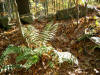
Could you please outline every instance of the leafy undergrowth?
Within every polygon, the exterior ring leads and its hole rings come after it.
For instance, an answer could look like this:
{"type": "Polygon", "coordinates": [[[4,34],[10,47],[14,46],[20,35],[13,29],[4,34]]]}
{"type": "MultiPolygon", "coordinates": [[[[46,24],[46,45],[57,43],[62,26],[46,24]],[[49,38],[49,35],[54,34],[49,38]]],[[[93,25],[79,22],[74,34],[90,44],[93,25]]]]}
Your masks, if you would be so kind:
{"type": "MultiPolygon", "coordinates": [[[[38,62],[30,67],[31,68],[27,70],[23,68],[18,68],[21,66],[17,65],[17,69],[12,70],[5,72],[1,73],[4,74],[21,75],[73,75],[71,74],[78,75],[91,75],[89,74],[95,75],[100,73],[100,54],[100,48],[96,48],[94,49],[95,46],[98,46],[90,40],[89,40],[88,36],[83,36],[85,35],[84,33],[86,28],[91,28],[91,26],[94,30],[94,26],[96,30],[96,35],[92,35],[100,37],[100,28],[98,27],[95,27],[95,21],[94,19],[90,18],[85,21],[85,18],[81,18],[80,20],[79,18],[79,23],[77,26],[76,20],[69,20],[65,21],[63,20],[59,21],[55,21],[54,24],[57,23],[59,23],[58,29],[54,38],[55,39],[50,40],[48,44],[48,46],[52,46],[56,49],[62,52],[66,51],[70,51],[72,53],[78,58],[79,62],[79,66],[77,66],[71,65],[65,62],[64,63],[59,65],[57,63],[55,66],[51,63],[53,62],[47,62],[50,61],[52,56],[48,56],[47,54],[43,54],[39,61],[40,62],[38,62]],[[54,66],[53,68],[51,67],[54,66]]],[[[0,33],[0,55],[8,46],[8,45],[12,44],[16,46],[25,46],[21,36],[20,37],[20,32],[19,32],[17,27],[13,27],[11,30],[4,32],[0,33]]],[[[10,65],[8,64],[13,64],[17,63],[15,61],[16,56],[19,56],[15,54],[10,54],[11,58],[10,58],[3,64],[6,64],[10,66],[15,67],[14,65],[10,65]]],[[[47,23],[48,22],[38,23],[40,22],[35,22],[34,25],[40,31],[42,31],[45,26],[47,23]]],[[[20,62],[19,63],[23,64],[27,61],[25,60],[20,62]]],[[[35,45],[34,47],[40,46],[42,44],[37,44],[39,45],[35,45]]],[[[30,48],[34,48],[32,47],[34,46],[30,45],[29,44],[30,48]]],[[[34,55],[33,57],[35,58],[34,55]]],[[[27,26],[26,24],[25,26],[27,26]]],[[[53,63],[55,63],[54,61],[53,63]]]]}

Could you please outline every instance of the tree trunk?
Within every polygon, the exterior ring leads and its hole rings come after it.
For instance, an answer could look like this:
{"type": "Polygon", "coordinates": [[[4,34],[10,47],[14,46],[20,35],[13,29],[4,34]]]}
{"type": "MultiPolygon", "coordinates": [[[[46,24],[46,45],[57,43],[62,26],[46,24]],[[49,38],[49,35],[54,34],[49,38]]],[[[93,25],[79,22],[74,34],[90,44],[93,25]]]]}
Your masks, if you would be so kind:
{"type": "Polygon", "coordinates": [[[34,19],[33,16],[30,12],[29,4],[29,0],[16,0],[18,6],[18,10],[21,22],[23,23],[21,24],[32,24],[34,19]]]}
{"type": "Polygon", "coordinates": [[[28,45],[25,38],[23,36],[21,26],[22,28],[22,25],[20,19],[18,10],[16,0],[14,0],[14,4],[16,17],[17,21],[17,25],[19,29],[19,31],[24,42],[27,47],[28,47],[28,45]]]}
{"type": "Polygon", "coordinates": [[[16,0],[18,7],[19,15],[27,14],[30,13],[29,4],[29,0],[16,0]]]}

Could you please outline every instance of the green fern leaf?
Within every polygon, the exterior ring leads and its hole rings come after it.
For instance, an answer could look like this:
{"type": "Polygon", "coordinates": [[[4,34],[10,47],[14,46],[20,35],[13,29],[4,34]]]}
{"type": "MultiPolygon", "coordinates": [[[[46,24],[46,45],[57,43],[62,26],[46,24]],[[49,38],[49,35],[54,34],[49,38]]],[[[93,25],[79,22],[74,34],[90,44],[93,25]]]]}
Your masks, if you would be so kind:
{"type": "Polygon", "coordinates": [[[14,45],[9,45],[7,49],[6,47],[6,49],[0,57],[0,64],[1,66],[4,60],[9,54],[14,53],[21,53],[21,48],[20,47],[12,46],[14,45]]]}
{"type": "Polygon", "coordinates": [[[94,35],[92,34],[84,34],[84,35],[78,38],[77,41],[78,42],[79,42],[88,38],[92,37],[94,35]]]}
{"type": "Polygon", "coordinates": [[[37,55],[33,55],[35,56],[29,57],[29,58],[24,65],[25,68],[28,69],[34,64],[36,64],[39,60],[39,56],[37,55]]]}
{"type": "Polygon", "coordinates": [[[16,63],[20,62],[21,61],[29,58],[31,56],[29,55],[25,55],[23,54],[16,57],[16,63]]]}
{"type": "Polygon", "coordinates": [[[6,47],[6,49],[3,53],[3,55],[7,55],[13,53],[21,53],[22,51],[21,52],[21,47],[13,46],[14,45],[9,45],[7,49],[6,47]]]}
{"type": "Polygon", "coordinates": [[[16,64],[12,65],[8,65],[4,66],[0,69],[0,73],[4,72],[15,69],[23,68],[23,65],[19,64],[16,64]]]}
{"type": "Polygon", "coordinates": [[[58,25],[59,24],[53,24],[55,25],[49,24],[48,24],[40,34],[40,40],[45,41],[47,41],[53,38],[57,29],[58,25]]]}
{"type": "Polygon", "coordinates": [[[53,26],[53,22],[50,22],[50,23],[46,25],[46,26],[43,30],[42,32],[38,32],[40,31],[38,30],[33,26],[29,25],[25,28],[26,27],[22,27],[22,31],[24,36],[25,37],[28,44],[34,44],[35,46],[39,46],[40,42],[43,44],[45,41],[45,43],[49,40],[53,38],[57,29],[58,25],[59,24],[54,24],[53,26]]]}

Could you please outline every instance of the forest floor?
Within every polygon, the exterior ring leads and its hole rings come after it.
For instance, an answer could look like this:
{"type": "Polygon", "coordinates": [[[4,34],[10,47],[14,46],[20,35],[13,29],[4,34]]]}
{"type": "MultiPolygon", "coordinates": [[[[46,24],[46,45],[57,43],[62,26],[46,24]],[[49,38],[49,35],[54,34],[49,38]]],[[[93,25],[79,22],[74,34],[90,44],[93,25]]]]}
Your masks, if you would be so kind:
{"type": "MultiPolygon", "coordinates": [[[[41,70],[40,71],[38,65],[36,68],[36,66],[32,69],[27,72],[25,71],[19,70],[15,72],[16,73],[11,75],[34,75],[31,70],[35,70],[37,74],[38,75],[49,75],[49,71],[51,72],[50,75],[100,75],[100,48],[98,48],[94,50],[89,49],[89,47],[91,47],[97,44],[95,44],[95,43],[88,39],[78,42],[76,42],[77,39],[83,35],[84,35],[85,29],[90,27],[91,26],[95,25],[95,21],[92,16],[95,16],[91,14],[87,16],[90,17],[85,20],[85,18],[84,17],[79,19],[79,23],[77,26],[77,21],[74,19],[67,20],[63,20],[57,21],[55,19],[54,23],[60,23],[60,24],[57,31],[56,35],[53,40],[49,41],[52,45],[53,47],[57,49],[58,48],[62,50],[63,52],[65,51],[69,51],[78,58],[79,62],[79,66],[70,66],[66,63],[61,64],[59,68],[57,70],[53,70],[41,68],[43,69],[41,70]]],[[[2,52],[6,49],[8,45],[13,44],[17,46],[22,45],[23,45],[23,42],[24,44],[22,37],[21,39],[20,33],[18,27],[14,26],[12,26],[12,28],[7,31],[4,31],[0,29],[0,56],[2,52]]],[[[47,23],[46,21],[42,22],[35,21],[33,24],[36,28],[40,30],[44,28],[47,23]]],[[[94,35],[100,37],[100,27],[99,27],[97,28],[96,29],[97,35],[94,35]]],[[[14,60],[13,59],[9,62],[13,63],[14,60]]],[[[10,73],[6,74],[6,73],[2,75],[7,75],[10,73]]]]}

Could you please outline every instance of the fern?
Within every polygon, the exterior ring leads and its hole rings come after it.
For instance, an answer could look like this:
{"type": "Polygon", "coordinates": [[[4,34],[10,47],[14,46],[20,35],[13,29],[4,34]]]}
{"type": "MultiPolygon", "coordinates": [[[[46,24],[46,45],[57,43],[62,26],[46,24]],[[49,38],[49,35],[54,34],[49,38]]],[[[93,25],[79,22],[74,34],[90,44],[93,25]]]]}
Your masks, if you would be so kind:
{"type": "Polygon", "coordinates": [[[93,49],[100,48],[100,45],[97,45],[93,47],[93,49]]]}
{"type": "Polygon", "coordinates": [[[16,60],[17,62],[22,59],[24,59],[28,58],[28,55],[33,54],[35,53],[29,48],[25,47],[18,47],[11,45],[9,45],[7,49],[6,47],[6,50],[5,50],[0,58],[0,64],[2,64],[2,61],[10,54],[14,53],[19,54],[19,56],[17,56],[16,60]],[[20,60],[19,58],[21,56],[20,60]],[[18,59],[19,59],[19,60],[18,60],[18,59]]]}
{"type": "Polygon", "coordinates": [[[79,42],[88,38],[92,37],[94,35],[92,34],[84,34],[84,35],[78,38],[77,41],[78,42],[79,42]]]}
{"type": "MultiPolygon", "coordinates": [[[[29,60],[29,58],[33,56],[35,54],[36,54],[32,49],[25,47],[18,47],[10,45],[11,46],[7,46],[9,47],[5,50],[7,51],[4,51],[1,57],[0,61],[0,65],[2,65],[3,61],[8,55],[13,53],[17,53],[19,55],[16,57],[16,61],[17,63],[21,61],[22,60],[27,59],[25,60],[29,60]]],[[[34,59],[34,58],[33,57],[33,59],[34,59]]]]}
{"type": "Polygon", "coordinates": [[[32,65],[37,63],[39,60],[39,56],[38,55],[34,55],[34,56],[28,58],[28,59],[24,65],[23,66],[27,69],[29,69],[32,65]]]}
{"type": "Polygon", "coordinates": [[[20,47],[12,46],[14,45],[9,45],[7,49],[3,52],[2,56],[0,56],[0,66],[3,62],[5,58],[6,59],[9,54],[14,53],[19,53],[20,51],[20,47]]]}
{"type": "Polygon", "coordinates": [[[51,68],[55,67],[54,66],[54,63],[51,61],[48,62],[48,63],[51,68]]]}
{"type": "Polygon", "coordinates": [[[23,64],[24,68],[28,69],[29,68],[34,64],[36,64],[39,60],[39,56],[40,58],[42,54],[47,52],[53,49],[51,46],[46,47],[48,46],[44,46],[36,48],[33,50],[31,48],[23,47],[18,46],[20,47],[18,47],[11,45],[9,46],[7,46],[9,47],[5,50],[0,58],[0,65],[2,65],[5,58],[7,58],[8,55],[14,53],[18,54],[18,56],[16,58],[16,63],[17,63],[23,60],[27,60],[26,61],[24,65],[23,64]]]}
{"type": "Polygon", "coordinates": [[[26,38],[28,44],[31,45],[29,44],[34,44],[34,45],[39,47],[41,43],[43,45],[44,43],[45,45],[47,41],[53,38],[57,29],[58,25],[59,24],[54,24],[53,26],[52,22],[46,25],[46,27],[41,31],[43,32],[38,32],[40,31],[35,28],[35,27],[30,25],[25,28],[26,27],[22,27],[23,36],[26,38]]]}
{"type": "Polygon", "coordinates": [[[34,43],[34,45],[36,45],[35,40],[36,42],[38,35],[39,37],[39,31],[34,27],[30,25],[29,25],[26,27],[23,26],[22,29],[23,36],[26,38],[26,42],[29,44],[34,43]]]}
{"type": "Polygon", "coordinates": [[[17,64],[11,65],[13,64],[4,66],[0,69],[0,73],[13,70],[14,69],[24,68],[23,67],[21,64],[17,64]]]}
{"type": "MultiPolygon", "coordinates": [[[[50,51],[52,51],[52,54],[51,55],[54,61],[55,59],[58,60],[54,57],[58,56],[60,56],[56,54],[59,53],[58,51],[57,53],[53,51],[55,50],[52,46],[48,46],[46,45],[48,41],[49,40],[53,38],[57,29],[58,25],[59,24],[54,24],[54,26],[51,22],[50,24],[45,25],[47,26],[41,31],[43,32],[39,32],[39,30],[38,30],[33,26],[30,25],[25,27],[22,27],[22,32],[24,37],[26,38],[26,42],[28,43],[29,47],[25,47],[17,46],[19,47],[12,45],[8,46],[8,48],[6,48],[6,49],[3,53],[1,57],[0,55],[0,64],[4,70],[5,69],[9,68],[9,66],[7,65],[3,67],[3,65],[2,65],[4,61],[4,59],[8,57],[10,53],[11,54],[13,53],[17,54],[16,59],[16,63],[15,67],[14,65],[11,65],[11,66],[13,70],[16,66],[17,68],[17,64],[19,65],[18,63],[22,61],[22,60],[26,60],[26,62],[22,65],[20,66],[27,69],[28,69],[34,64],[35,64],[41,59],[39,58],[43,56],[42,55],[49,52],[50,51]],[[30,47],[30,45],[35,46],[35,47],[34,49],[30,47]]],[[[52,61],[51,63],[48,64],[52,67],[54,65],[52,61]]]]}
{"type": "Polygon", "coordinates": [[[40,34],[40,39],[43,43],[43,41],[47,41],[53,38],[57,29],[58,25],[58,24],[51,25],[53,24],[48,24],[40,34]]]}

